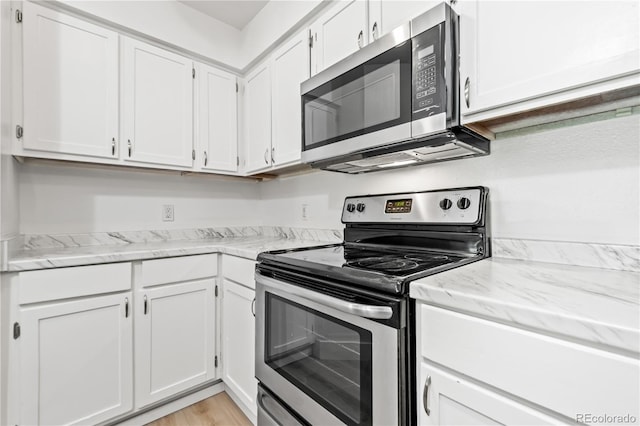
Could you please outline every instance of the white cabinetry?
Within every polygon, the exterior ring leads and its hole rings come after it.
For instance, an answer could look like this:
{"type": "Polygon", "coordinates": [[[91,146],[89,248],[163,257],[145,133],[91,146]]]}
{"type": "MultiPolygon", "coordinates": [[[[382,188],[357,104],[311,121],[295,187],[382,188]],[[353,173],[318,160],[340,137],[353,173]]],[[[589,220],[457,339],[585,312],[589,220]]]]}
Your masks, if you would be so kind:
{"type": "Polygon", "coordinates": [[[122,58],[123,62],[122,83],[122,156],[126,161],[143,162],[163,165],[192,167],[193,133],[192,119],[193,115],[193,64],[191,60],[140,41],[122,37],[122,58]]]}
{"type": "Polygon", "coordinates": [[[329,10],[322,14],[316,22],[312,25],[313,47],[312,73],[314,74],[334,64],[358,50],[369,42],[368,19],[368,2],[364,0],[350,0],[337,2],[329,10]]]}
{"type": "Polygon", "coordinates": [[[257,413],[256,397],[257,393],[257,381],[255,377],[255,285],[253,275],[255,267],[255,261],[224,255],[222,264],[224,280],[223,284],[222,317],[222,350],[223,380],[225,384],[231,391],[234,398],[255,417],[257,413]]]}
{"type": "Polygon", "coordinates": [[[418,385],[422,387],[417,399],[419,403],[418,416],[420,425],[467,425],[471,426],[482,425],[530,425],[534,426],[543,425],[562,424],[559,420],[496,393],[483,386],[474,383],[456,375],[444,371],[426,362],[422,362],[420,369],[421,381],[418,385]]]}
{"type": "Polygon", "coordinates": [[[301,137],[302,133],[301,122],[301,103],[300,84],[310,76],[310,54],[307,36],[307,32],[303,31],[274,52],[272,62],[272,163],[276,167],[298,161],[301,157],[301,137]]]}
{"type": "Polygon", "coordinates": [[[245,129],[244,137],[245,141],[245,171],[249,173],[260,171],[269,168],[271,163],[271,71],[269,62],[265,62],[252,71],[246,78],[244,95],[245,129]]]}
{"type": "Polygon", "coordinates": [[[418,411],[421,424],[544,424],[573,423],[579,414],[612,413],[640,418],[640,366],[636,358],[614,353],[427,305],[418,305],[417,358],[422,363],[416,391],[422,404],[418,411]],[[540,411],[529,408],[534,406],[545,408],[540,411]]]}
{"type": "Polygon", "coordinates": [[[139,408],[215,378],[215,309],[214,290],[217,271],[217,254],[142,261],[142,271],[141,288],[136,291],[136,310],[135,319],[136,341],[136,406],[139,408]]]}
{"type": "Polygon", "coordinates": [[[370,40],[372,41],[390,32],[397,27],[408,22],[408,21],[440,3],[440,1],[430,0],[412,1],[414,0],[369,0],[369,26],[370,40]]]}
{"type": "Polygon", "coordinates": [[[499,1],[464,1],[458,3],[461,37],[461,94],[468,78],[469,105],[462,101],[462,111],[466,122],[528,110],[639,83],[640,55],[640,15],[638,2],[625,2],[589,1],[585,2],[557,1],[542,4],[534,1],[503,2],[499,1]]]}
{"type": "Polygon", "coordinates": [[[196,167],[200,169],[230,172],[236,172],[238,168],[237,129],[237,79],[235,75],[204,64],[196,64],[196,112],[195,116],[196,148],[195,157],[196,167]]]}
{"type": "Polygon", "coordinates": [[[23,60],[24,116],[23,121],[24,135],[21,142],[24,149],[66,154],[73,154],[96,157],[116,158],[118,131],[118,37],[117,33],[29,2],[23,2],[23,35],[24,51],[23,60]]]}
{"type": "MultiPolygon", "coordinates": [[[[19,336],[14,338],[15,345],[10,352],[9,364],[16,366],[18,375],[11,378],[9,387],[10,403],[8,424],[97,424],[130,411],[133,405],[132,378],[132,293],[128,290],[131,286],[131,264],[105,265],[19,273],[14,288],[19,304],[15,319],[20,328],[19,336]],[[52,295],[51,286],[58,290],[58,296],[52,295]],[[18,388],[20,399],[13,397],[18,388]],[[81,297],[68,300],[74,294],[81,297]],[[67,300],[49,300],[54,298],[67,300]],[[115,293],[106,295],[100,293],[115,293]]],[[[11,375],[17,373],[10,368],[11,375]]]]}

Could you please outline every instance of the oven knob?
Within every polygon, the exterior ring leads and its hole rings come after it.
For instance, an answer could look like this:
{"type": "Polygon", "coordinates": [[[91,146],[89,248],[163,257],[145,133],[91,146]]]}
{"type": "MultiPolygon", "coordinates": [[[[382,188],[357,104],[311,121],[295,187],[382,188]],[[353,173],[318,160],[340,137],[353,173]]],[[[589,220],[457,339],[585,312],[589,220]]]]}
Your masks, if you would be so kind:
{"type": "Polygon", "coordinates": [[[457,201],[457,205],[460,209],[464,210],[468,208],[469,208],[471,203],[469,199],[465,197],[462,197],[457,201]]]}
{"type": "Polygon", "coordinates": [[[355,205],[353,203],[349,203],[348,205],[347,203],[347,211],[349,212],[353,212],[355,209],[355,205]]]}
{"type": "Polygon", "coordinates": [[[358,203],[357,206],[357,211],[359,212],[363,212],[365,209],[365,204],[363,203],[358,203]]]}
{"type": "Polygon", "coordinates": [[[440,201],[439,205],[442,210],[447,210],[451,208],[452,206],[452,202],[450,199],[446,198],[445,198],[440,201]]]}

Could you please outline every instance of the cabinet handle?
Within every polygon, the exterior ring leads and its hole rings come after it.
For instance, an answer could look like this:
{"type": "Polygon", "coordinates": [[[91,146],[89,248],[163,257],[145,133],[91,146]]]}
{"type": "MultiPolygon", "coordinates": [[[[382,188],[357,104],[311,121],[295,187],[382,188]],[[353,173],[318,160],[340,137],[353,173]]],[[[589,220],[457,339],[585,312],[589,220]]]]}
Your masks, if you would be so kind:
{"type": "Polygon", "coordinates": [[[264,157],[265,164],[269,164],[268,158],[269,148],[268,148],[265,150],[264,157]]]}
{"type": "Polygon", "coordinates": [[[129,316],[129,302],[128,298],[125,298],[125,318],[128,318],[129,316]]]}
{"type": "Polygon", "coordinates": [[[465,103],[468,109],[470,106],[470,81],[469,77],[467,77],[465,82],[464,89],[464,93],[465,103]]]}
{"type": "Polygon", "coordinates": [[[274,163],[275,163],[275,147],[272,147],[271,152],[271,162],[274,163]]]}
{"type": "Polygon", "coordinates": [[[192,160],[194,160],[195,162],[196,156],[196,152],[194,148],[192,151],[192,160]]]}
{"type": "Polygon", "coordinates": [[[115,151],[116,147],[115,138],[112,138],[112,156],[115,156],[115,151]]]}
{"type": "Polygon", "coordinates": [[[254,317],[255,317],[255,305],[256,301],[255,297],[252,301],[251,307],[251,311],[254,317]]]}
{"type": "Polygon", "coordinates": [[[363,47],[363,31],[361,30],[358,35],[357,44],[358,42],[358,47],[361,48],[363,47]]]}
{"type": "Polygon", "coordinates": [[[130,140],[130,139],[127,140],[128,144],[128,157],[131,157],[132,153],[132,144],[130,140]]]}
{"type": "Polygon", "coordinates": [[[208,160],[207,152],[205,150],[204,152],[204,166],[207,166],[208,160]]]}
{"type": "Polygon", "coordinates": [[[373,40],[377,40],[378,36],[378,29],[377,22],[374,22],[373,26],[372,27],[372,36],[373,40]]]}
{"type": "Polygon", "coordinates": [[[423,392],[423,406],[425,411],[428,417],[430,415],[429,400],[429,390],[431,383],[431,376],[428,376],[425,382],[425,384],[423,392]]]}
{"type": "Polygon", "coordinates": [[[148,309],[147,296],[145,295],[143,299],[143,309],[144,315],[147,315],[148,311],[148,309]]]}

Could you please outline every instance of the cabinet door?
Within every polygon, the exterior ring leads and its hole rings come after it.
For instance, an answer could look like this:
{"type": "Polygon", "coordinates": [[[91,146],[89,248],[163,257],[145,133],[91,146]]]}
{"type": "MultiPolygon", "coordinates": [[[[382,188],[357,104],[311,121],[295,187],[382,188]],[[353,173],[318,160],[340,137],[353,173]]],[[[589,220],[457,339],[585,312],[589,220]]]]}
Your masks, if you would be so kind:
{"type": "Polygon", "coordinates": [[[192,166],[193,132],[193,92],[192,61],[181,56],[133,39],[123,38],[122,133],[121,149],[123,158],[128,161],[187,167],[192,166]]]}
{"type": "Polygon", "coordinates": [[[431,8],[439,4],[441,1],[427,0],[416,1],[410,0],[373,0],[369,2],[369,30],[370,40],[374,40],[390,32],[397,27],[405,23],[431,8]]]}
{"type": "Polygon", "coordinates": [[[118,135],[118,35],[114,32],[29,2],[23,2],[23,39],[24,43],[23,60],[24,114],[24,137],[22,142],[25,149],[108,158],[114,158],[117,154],[116,139],[118,135]]]}
{"type": "Polygon", "coordinates": [[[256,399],[257,391],[257,382],[255,374],[255,291],[225,279],[224,283],[222,307],[222,347],[223,381],[233,392],[251,411],[255,415],[257,411],[256,399]]]}
{"type": "Polygon", "coordinates": [[[237,137],[237,81],[235,75],[203,64],[198,64],[197,68],[197,120],[198,124],[196,128],[198,149],[196,155],[196,163],[202,169],[208,170],[237,171],[238,166],[237,137]]]}
{"type": "Polygon", "coordinates": [[[439,369],[422,361],[418,383],[418,417],[420,425],[501,425],[505,424],[528,425],[563,424],[557,419],[549,416],[476,384],[439,369]]]}
{"type": "Polygon", "coordinates": [[[302,132],[301,123],[301,106],[300,83],[309,78],[309,50],[306,30],[304,31],[274,53],[272,66],[273,78],[273,100],[272,123],[273,127],[272,148],[272,161],[276,166],[297,161],[301,159],[301,136],[302,132]]]}
{"type": "Polygon", "coordinates": [[[20,365],[21,377],[21,424],[96,424],[132,410],[132,337],[131,292],[113,295],[94,297],[21,309],[20,365]]]}
{"type": "MultiPolygon", "coordinates": [[[[577,90],[590,84],[639,73],[640,18],[638,2],[585,1],[578,3],[570,1],[555,1],[542,4],[534,1],[502,2],[496,1],[459,2],[461,41],[461,94],[468,78],[469,105],[462,101],[462,114],[469,114],[518,103],[502,113],[511,113],[573,99],[590,93],[577,90]],[[565,97],[542,100],[544,96],[559,95],[565,91],[565,97]]],[[[607,90],[633,83],[621,79],[618,83],[611,82],[607,90]]]]}
{"type": "Polygon", "coordinates": [[[367,28],[367,2],[363,0],[339,1],[313,24],[312,31],[314,38],[313,48],[314,64],[313,72],[314,74],[330,66],[353,53],[368,43],[369,39],[369,32],[367,28]]]}
{"type": "Polygon", "coordinates": [[[215,352],[214,343],[215,323],[213,288],[215,284],[215,279],[207,279],[153,288],[143,289],[136,294],[136,406],[139,408],[214,378],[215,374],[214,360],[215,352]]]}
{"type": "Polygon", "coordinates": [[[246,162],[245,171],[251,173],[271,167],[271,85],[270,68],[268,64],[263,64],[247,76],[244,97],[245,123],[245,156],[246,162]]]}

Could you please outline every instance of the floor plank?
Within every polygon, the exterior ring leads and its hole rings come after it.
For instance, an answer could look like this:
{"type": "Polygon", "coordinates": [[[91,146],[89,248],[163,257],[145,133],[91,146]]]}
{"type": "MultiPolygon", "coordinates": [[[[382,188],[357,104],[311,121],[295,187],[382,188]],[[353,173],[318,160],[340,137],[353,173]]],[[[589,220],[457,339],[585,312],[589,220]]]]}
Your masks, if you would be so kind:
{"type": "Polygon", "coordinates": [[[223,392],[199,402],[148,424],[147,426],[252,426],[249,420],[225,392],[223,392]]]}

